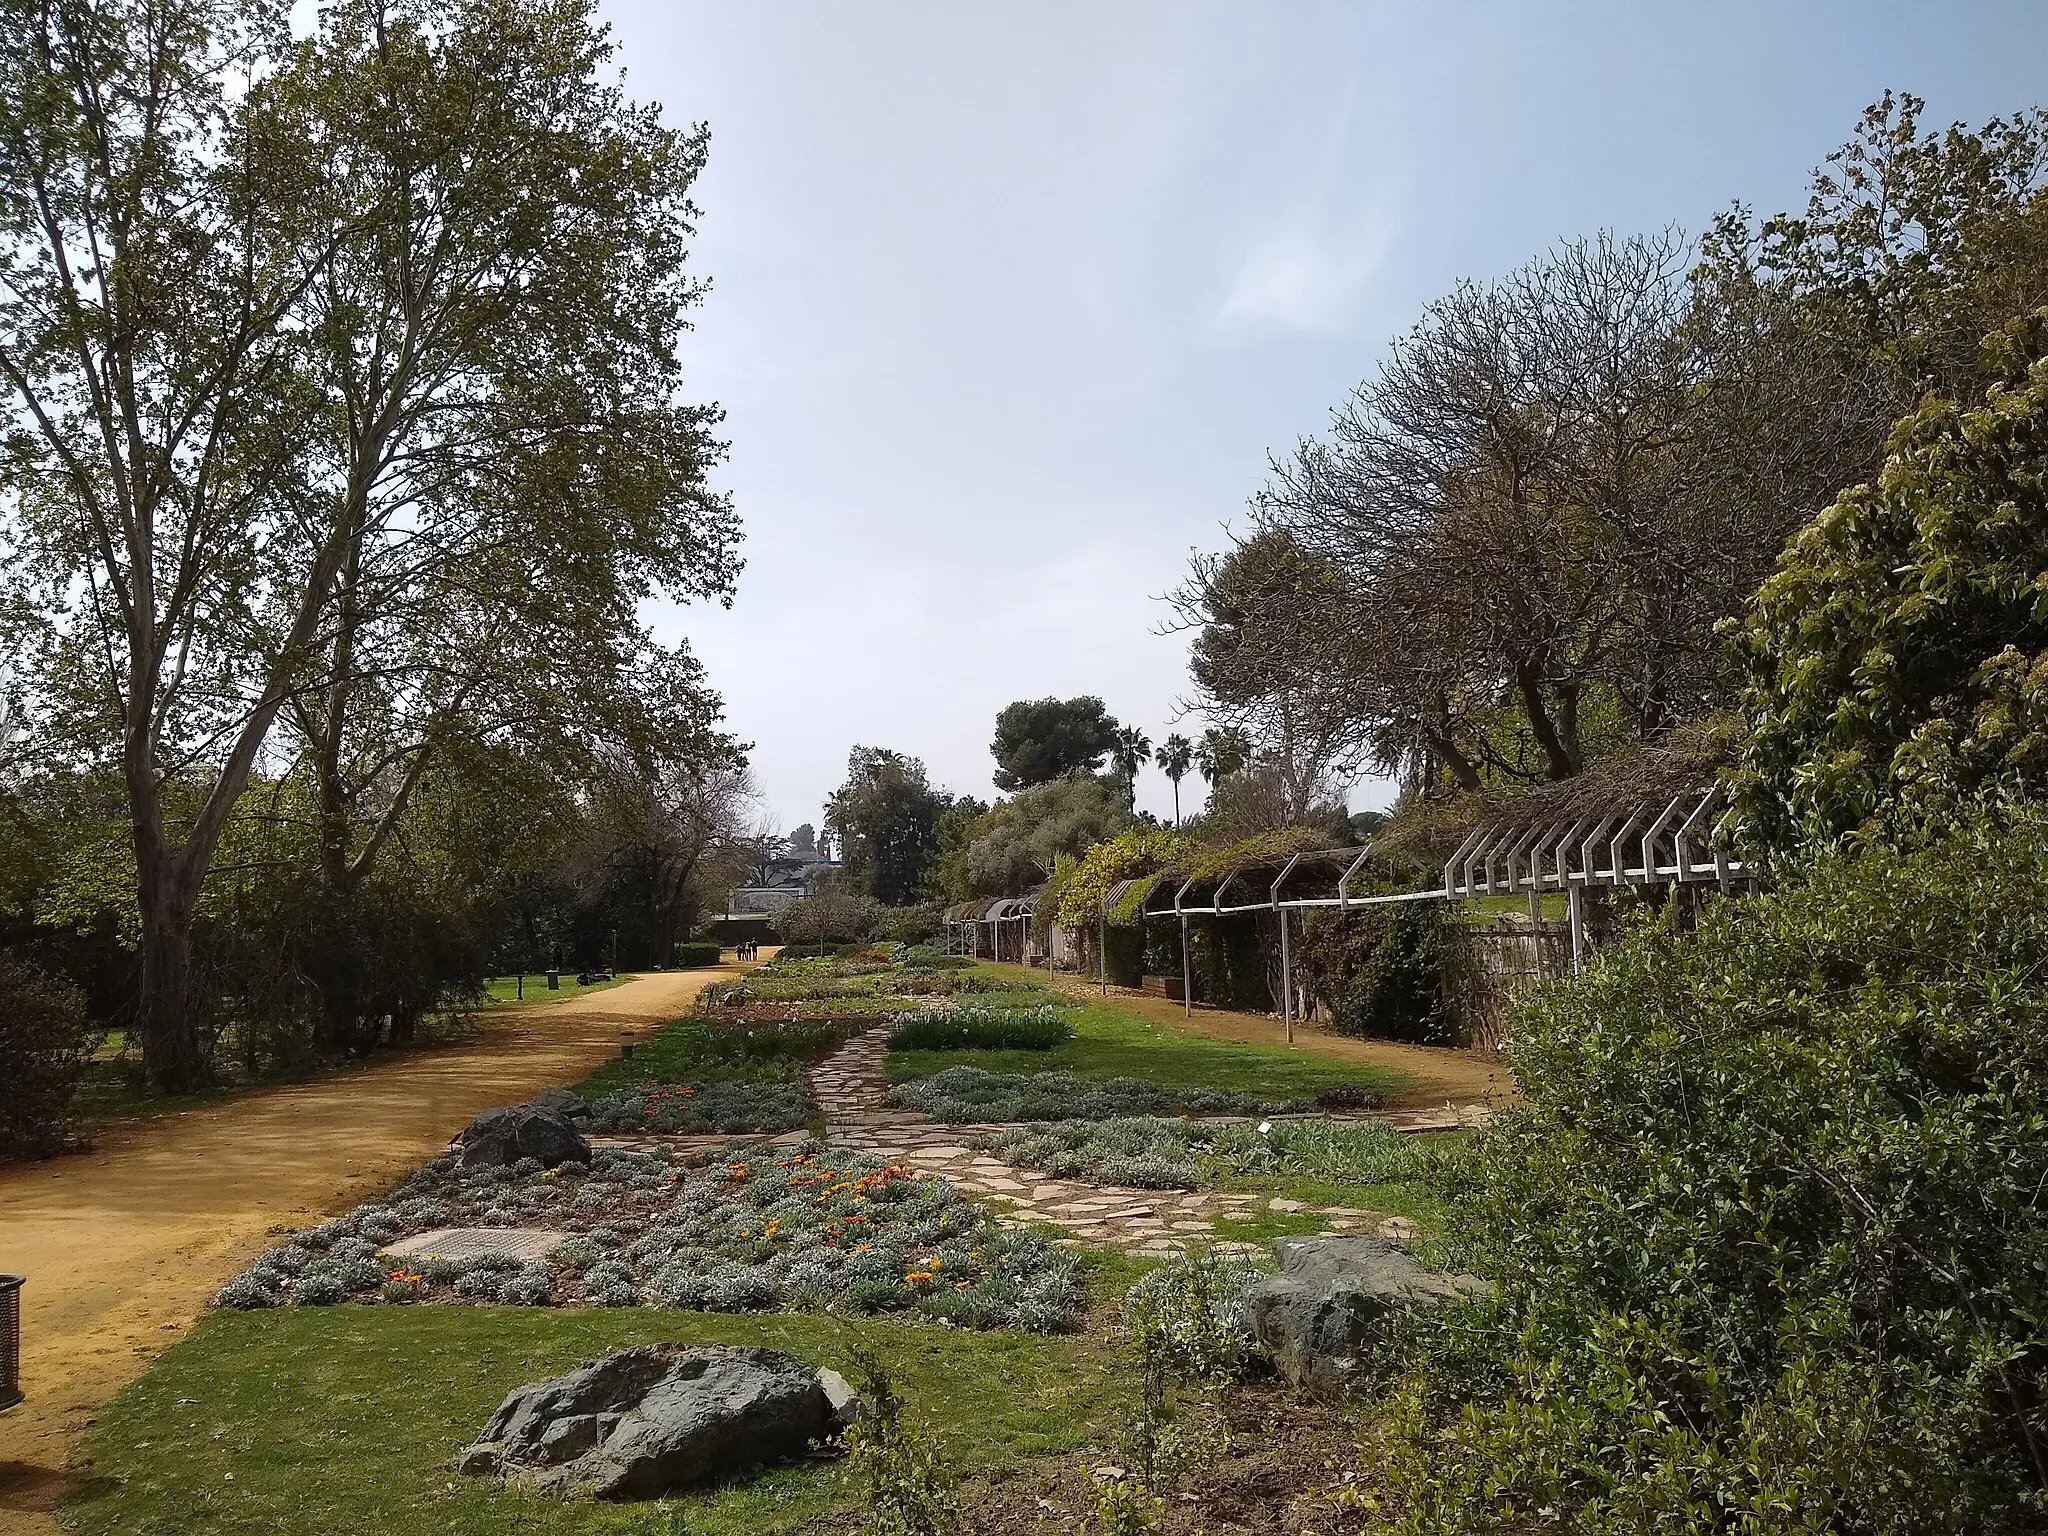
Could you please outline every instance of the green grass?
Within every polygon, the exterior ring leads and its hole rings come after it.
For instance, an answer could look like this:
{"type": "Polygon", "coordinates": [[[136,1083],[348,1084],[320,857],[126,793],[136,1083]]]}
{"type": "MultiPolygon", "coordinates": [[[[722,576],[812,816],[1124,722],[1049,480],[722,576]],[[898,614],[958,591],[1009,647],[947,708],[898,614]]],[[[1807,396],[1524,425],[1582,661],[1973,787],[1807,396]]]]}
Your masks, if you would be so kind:
{"type": "MultiPolygon", "coordinates": [[[[632,974],[620,974],[610,979],[585,985],[578,984],[574,973],[561,973],[559,989],[552,992],[547,989],[545,972],[524,976],[524,1002],[540,1000],[555,1001],[611,988],[638,978],[632,974]]],[[[515,976],[491,977],[486,986],[488,1001],[495,1003],[517,1001],[520,978],[515,976]]]]}
{"type": "Polygon", "coordinates": [[[942,1452],[956,1468],[999,1470],[1089,1444],[1116,1417],[1108,1345],[1099,1337],[977,1333],[909,1321],[805,1315],[731,1316],[637,1309],[564,1311],[495,1307],[342,1307],[213,1313],[102,1412],[89,1440],[93,1474],[62,1508],[64,1523],[87,1536],[262,1533],[266,1536],[380,1536],[403,1531],[469,1536],[688,1532],[695,1536],[783,1533],[848,1502],[842,1467],[828,1461],[774,1469],[732,1486],[649,1505],[563,1502],[455,1474],[451,1464],[509,1390],[620,1346],[659,1340],[770,1345],[845,1371],[854,1341],[866,1342],[892,1371],[914,1414],[934,1425],[942,1452]]]}
{"type": "Polygon", "coordinates": [[[1314,1235],[1329,1231],[1327,1218],[1310,1213],[1293,1213],[1257,1211],[1241,1217],[1216,1217],[1212,1224],[1217,1240],[1265,1244],[1278,1236],[1314,1235]]]}
{"type": "Polygon", "coordinates": [[[951,1066],[970,1065],[1001,1073],[1029,1073],[1063,1069],[1094,1079],[1121,1076],[1142,1078],[1168,1088],[1227,1088],[1270,1100],[1307,1099],[1328,1088],[1362,1084],[1392,1094],[1413,1081],[1402,1073],[1287,1048],[1221,1040],[1184,1031],[1106,1003],[1086,1003],[1063,1014],[1076,1038],[1049,1051],[893,1051],[888,1058],[888,1076],[893,1083],[929,1076],[951,1066]]]}
{"type": "MultiPolygon", "coordinates": [[[[1423,1183],[1409,1182],[1355,1184],[1325,1179],[1273,1175],[1222,1180],[1216,1187],[1225,1193],[1249,1193],[1301,1201],[1307,1205],[1340,1207],[1408,1217],[1428,1235],[1442,1230],[1445,1214],[1442,1205],[1423,1183]]],[[[1284,1235],[1278,1228],[1271,1235],[1284,1235]]],[[[1270,1213],[1277,1219],[1284,1213],[1270,1213]]]]}

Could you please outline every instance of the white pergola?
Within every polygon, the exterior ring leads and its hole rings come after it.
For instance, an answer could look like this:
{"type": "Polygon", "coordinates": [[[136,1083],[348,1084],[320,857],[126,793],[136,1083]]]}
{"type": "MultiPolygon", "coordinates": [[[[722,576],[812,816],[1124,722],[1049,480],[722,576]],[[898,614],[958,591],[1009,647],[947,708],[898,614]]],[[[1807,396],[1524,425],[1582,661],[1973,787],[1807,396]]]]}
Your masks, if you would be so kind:
{"type": "MultiPolygon", "coordinates": [[[[958,930],[972,936],[985,926],[989,930],[989,953],[999,961],[1002,957],[1002,943],[1007,925],[1016,925],[1018,959],[1023,959],[1030,924],[1036,912],[1041,892],[1034,892],[1024,896],[965,904],[949,909],[942,920],[949,936],[958,930]]],[[[970,941],[970,953],[976,947],[970,941]]]]}
{"type": "Polygon", "coordinates": [[[1730,854],[1728,834],[1736,815],[1722,785],[1683,789],[1666,802],[1650,802],[1600,815],[1503,819],[1479,825],[1467,836],[1445,866],[1443,894],[1451,898],[1528,894],[1533,916],[1540,894],[1551,890],[1566,893],[1575,970],[1582,963],[1585,946],[1583,896],[1589,887],[1621,888],[1715,884],[1725,893],[1756,878],[1754,867],[1730,854]]]}
{"type": "MultiPolygon", "coordinates": [[[[1575,971],[1585,956],[1584,891],[1591,886],[1638,887],[1716,883],[1724,893],[1757,877],[1754,867],[1729,853],[1727,835],[1735,814],[1721,785],[1685,789],[1668,800],[1598,815],[1497,818],[1474,827],[1445,865],[1442,886],[1420,892],[1354,896],[1349,887],[1372,854],[1371,847],[1308,851],[1206,880],[1157,880],[1139,907],[1140,919],[1173,918],[1181,925],[1184,1006],[1192,1012],[1192,979],[1186,928],[1190,918],[1273,912],[1280,925],[1283,1016],[1290,1042],[1295,1024],[1290,913],[1322,908],[1349,909],[1410,902],[1527,894],[1534,918],[1543,892],[1566,894],[1575,971]],[[1294,889],[1314,872],[1325,876],[1305,891],[1294,889]],[[1326,876],[1339,869],[1333,886],[1326,876]]],[[[1106,992],[1106,914],[1126,899],[1138,880],[1129,878],[1111,887],[1098,906],[1099,981],[1106,992]]]]}

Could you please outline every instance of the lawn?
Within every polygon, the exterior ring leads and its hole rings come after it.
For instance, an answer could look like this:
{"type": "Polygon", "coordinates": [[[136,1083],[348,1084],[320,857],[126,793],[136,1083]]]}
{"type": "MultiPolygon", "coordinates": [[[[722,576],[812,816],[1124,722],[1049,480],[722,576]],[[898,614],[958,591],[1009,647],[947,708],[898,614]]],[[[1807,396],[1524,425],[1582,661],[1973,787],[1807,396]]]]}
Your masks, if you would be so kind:
{"type": "Polygon", "coordinates": [[[522,978],[508,975],[490,978],[486,986],[487,999],[493,1003],[520,1001],[555,1001],[607,989],[638,978],[631,974],[622,974],[586,985],[579,984],[574,973],[560,973],[558,990],[551,992],[547,988],[545,972],[524,975],[524,999],[518,996],[522,978]]]}
{"type": "Polygon", "coordinates": [[[890,1052],[887,1062],[891,1082],[902,1082],[963,1064],[998,1072],[1020,1074],[1064,1069],[1088,1078],[1137,1077],[1171,1088],[1223,1088],[1271,1100],[1312,1099],[1318,1092],[1340,1086],[1363,1085],[1392,1094],[1413,1080],[1396,1072],[1284,1047],[1226,1041],[1182,1031],[1107,1003],[1088,1002],[1063,1013],[1076,1038],[1051,1050],[923,1051],[890,1052]]]}
{"type": "Polygon", "coordinates": [[[1085,1445],[1113,1420],[1108,1345],[1100,1337],[967,1332],[899,1318],[852,1320],[821,1314],[741,1316],[641,1309],[557,1310],[508,1307],[344,1307],[213,1313],[102,1412],[90,1440],[94,1474],[63,1508],[65,1524],[84,1533],[263,1533],[267,1536],[382,1536],[405,1530],[472,1536],[590,1532],[736,1536],[790,1531],[847,1500],[842,1468],[830,1461],[775,1469],[736,1485],[659,1504],[564,1503],[453,1473],[452,1462],[510,1389],[618,1347],[653,1341],[765,1344],[846,1371],[854,1342],[865,1341],[891,1370],[914,1412],[934,1423],[945,1459],[959,1469],[1000,1469],[1085,1445]]]}

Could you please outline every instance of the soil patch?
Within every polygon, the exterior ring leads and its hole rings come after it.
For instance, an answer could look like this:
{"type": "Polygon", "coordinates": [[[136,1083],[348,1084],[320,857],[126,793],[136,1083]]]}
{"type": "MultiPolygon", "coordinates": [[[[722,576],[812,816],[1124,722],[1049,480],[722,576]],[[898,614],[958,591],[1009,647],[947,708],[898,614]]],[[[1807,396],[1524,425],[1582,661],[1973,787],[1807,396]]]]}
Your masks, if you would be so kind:
{"type": "Polygon", "coordinates": [[[344,1213],[444,1149],[450,1137],[485,1107],[522,1100],[541,1087],[577,1081],[620,1049],[620,1032],[686,1014],[704,987],[741,973],[727,967],[657,974],[574,998],[495,1006],[471,1037],[340,1077],[264,1090],[220,1104],[106,1127],[89,1151],[0,1169],[0,1270],[25,1273],[22,1368],[27,1402],[0,1417],[0,1528],[45,1534],[59,1530],[49,1515],[82,1432],[102,1405],[190,1326],[214,1291],[268,1245],[265,1237],[344,1213]]]}

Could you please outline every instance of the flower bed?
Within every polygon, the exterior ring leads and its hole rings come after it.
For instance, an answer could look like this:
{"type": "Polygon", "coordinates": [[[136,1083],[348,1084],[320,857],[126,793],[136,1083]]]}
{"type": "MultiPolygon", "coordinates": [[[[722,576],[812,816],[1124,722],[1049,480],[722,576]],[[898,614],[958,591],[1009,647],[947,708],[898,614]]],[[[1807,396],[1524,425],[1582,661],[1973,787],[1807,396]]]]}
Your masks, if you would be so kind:
{"type": "Polygon", "coordinates": [[[1049,1004],[1020,1008],[995,1007],[973,1002],[930,1012],[906,1015],[898,1020],[889,1037],[888,1048],[894,1051],[921,1050],[1051,1050],[1074,1039],[1074,1032],[1061,1007],[1049,1004]]]}
{"type": "Polygon", "coordinates": [[[1254,1124],[1139,1117],[1109,1120],[1071,1120],[1020,1127],[968,1143],[1017,1167],[1136,1188],[1193,1189],[1247,1179],[1283,1177],[1320,1180],[1358,1186],[1407,1182],[1423,1176],[1438,1155],[1430,1144],[1375,1123],[1308,1120],[1254,1124]]]}
{"type": "Polygon", "coordinates": [[[464,1168],[452,1156],[433,1160],[405,1181],[386,1203],[364,1205],[270,1250],[216,1295],[217,1304],[243,1308],[359,1302],[493,1302],[524,1305],[668,1305],[701,1310],[750,1311],[827,1307],[853,1312],[914,1311],[966,1327],[1059,1331],[1072,1325],[1081,1301],[1076,1259],[1031,1231],[1002,1228],[985,1207],[961,1200],[951,1183],[870,1156],[814,1146],[801,1152],[730,1148],[712,1157],[599,1150],[591,1164],[544,1171],[530,1159],[509,1168],[464,1168]],[[405,1235],[451,1226],[561,1230],[573,1234],[545,1260],[390,1256],[384,1247],[405,1235]]]}
{"type": "Polygon", "coordinates": [[[591,1101],[590,1129],[601,1132],[734,1133],[776,1132],[800,1128],[819,1111],[807,1085],[801,1082],[763,1082],[704,1080],[670,1084],[645,1080],[591,1101]]]}
{"type": "Polygon", "coordinates": [[[1123,1077],[1092,1081],[1068,1072],[1005,1074],[960,1065],[893,1088],[890,1103],[916,1109],[948,1124],[1121,1119],[1136,1116],[1195,1114],[1261,1115],[1296,1112],[1307,1107],[1298,1103],[1265,1101],[1232,1091],[1215,1089],[1168,1089],[1141,1079],[1123,1077]]]}

